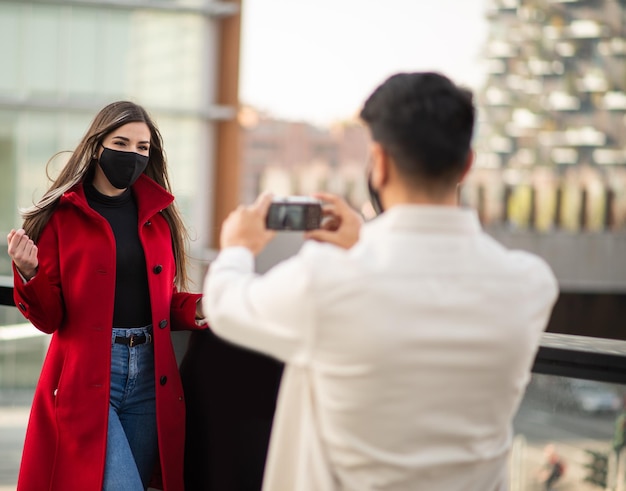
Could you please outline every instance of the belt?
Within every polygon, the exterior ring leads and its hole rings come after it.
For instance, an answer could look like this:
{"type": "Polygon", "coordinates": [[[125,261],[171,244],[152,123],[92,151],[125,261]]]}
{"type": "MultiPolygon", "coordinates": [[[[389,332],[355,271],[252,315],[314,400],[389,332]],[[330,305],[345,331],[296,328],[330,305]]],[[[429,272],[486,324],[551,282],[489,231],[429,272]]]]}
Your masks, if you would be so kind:
{"type": "Polygon", "coordinates": [[[113,341],[118,344],[123,344],[132,347],[146,343],[152,343],[152,334],[133,334],[128,337],[120,336],[116,336],[113,341]]]}

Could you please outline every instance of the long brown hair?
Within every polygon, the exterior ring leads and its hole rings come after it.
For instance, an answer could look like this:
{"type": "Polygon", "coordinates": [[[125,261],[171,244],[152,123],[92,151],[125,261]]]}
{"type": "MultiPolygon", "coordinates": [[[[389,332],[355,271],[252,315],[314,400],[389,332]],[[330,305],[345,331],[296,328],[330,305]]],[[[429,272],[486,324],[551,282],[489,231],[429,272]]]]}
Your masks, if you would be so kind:
{"type": "MultiPolygon", "coordinates": [[[[97,163],[95,157],[99,146],[107,135],[119,127],[132,122],[143,122],[148,126],[151,135],[149,159],[145,174],[171,193],[166,161],[161,134],[145,109],[133,102],[119,101],[107,105],[96,115],[88,130],[57,177],[41,199],[33,206],[22,213],[24,219],[23,228],[31,239],[37,242],[45,225],[49,220],[61,196],[68,190],[80,182],[84,181],[97,163]]],[[[186,267],[187,260],[185,247],[188,235],[175,201],[162,212],[170,227],[177,274],[176,284],[180,290],[186,290],[188,282],[186,267]]]]}

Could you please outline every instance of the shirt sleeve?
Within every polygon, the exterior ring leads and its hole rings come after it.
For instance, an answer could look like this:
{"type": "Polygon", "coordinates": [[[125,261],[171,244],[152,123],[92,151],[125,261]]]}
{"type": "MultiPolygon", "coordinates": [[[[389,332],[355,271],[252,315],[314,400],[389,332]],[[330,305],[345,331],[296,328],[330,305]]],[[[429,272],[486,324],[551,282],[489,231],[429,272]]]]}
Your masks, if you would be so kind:
{"type": "Polygon", "coordinates": [[[293,364],[304,364],[308,361],[313,340],[313,327],[315,323],[315,311],[310,288],[311,276],[302,257],[297,255],[281,263],[263,275],[254,274],[254,258],[250,250],[240,247],[223,249],[209,269],[204,286],[203,308],[211,329],[219,336],[231,342],[293,364]]]}

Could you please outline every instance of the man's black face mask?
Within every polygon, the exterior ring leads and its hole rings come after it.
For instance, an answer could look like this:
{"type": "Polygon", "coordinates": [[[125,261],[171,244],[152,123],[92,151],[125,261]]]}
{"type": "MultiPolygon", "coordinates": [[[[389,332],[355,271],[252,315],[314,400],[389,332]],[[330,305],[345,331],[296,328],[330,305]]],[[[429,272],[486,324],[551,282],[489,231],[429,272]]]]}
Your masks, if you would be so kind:
{"type": "Polygon", "coordinates": [[[371,181],[371,171],[369,171],[367,177],[367,184],[370,202],[376,214],[379,215],[384,212],[383,208],[378,191],[373,188],[371,181]]]}

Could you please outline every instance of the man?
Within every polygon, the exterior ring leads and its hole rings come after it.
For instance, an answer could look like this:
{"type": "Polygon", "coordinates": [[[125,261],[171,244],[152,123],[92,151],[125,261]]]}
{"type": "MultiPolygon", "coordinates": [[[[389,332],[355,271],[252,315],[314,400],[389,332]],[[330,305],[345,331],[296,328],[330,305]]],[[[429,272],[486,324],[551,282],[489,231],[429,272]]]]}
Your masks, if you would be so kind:
{"type": "Polygon", "coordinates": [[[563,460],[557,451],[556,446],[552,443],[550,443],[544,447],[544,452],[545,462],[542,469],[540,471],[539,480],[543,485],[545,491],[552,491],[555,484],[559,482],[563,476],[565,471],[565,465],[563,460]]]}
{"type": "Polygon", "coordinates": [[[374,203],[384,212],[365,226],[343,200],[325,193],[317,196],[328,202],[324,228],[306,234],[308,240],[299,253],[260,276],[253,275],[254,257],[273,237],[263,224],[272,197],[263,194],[253,206],[237,208],[224,222],[221,234],[221,252],[206,277],[204,307],[214,331],[225,339],[275,357],[286,364],[277,406],[264,483],[265,491],[387,490],[499,491],[507,489],[507,457],[511,442],[511,423],[527,383],[531,364],[557,295],[557,283],[546,263],[531,254],[506,250],[482,231],[475,211],[458,207],[457,188],[472,164],[471,141],[475,115],[471,94],[438,73],[403,73],[388,78],[367,100],[360,114],[372,134],[371,161],[368,178],[374,203]]]}

